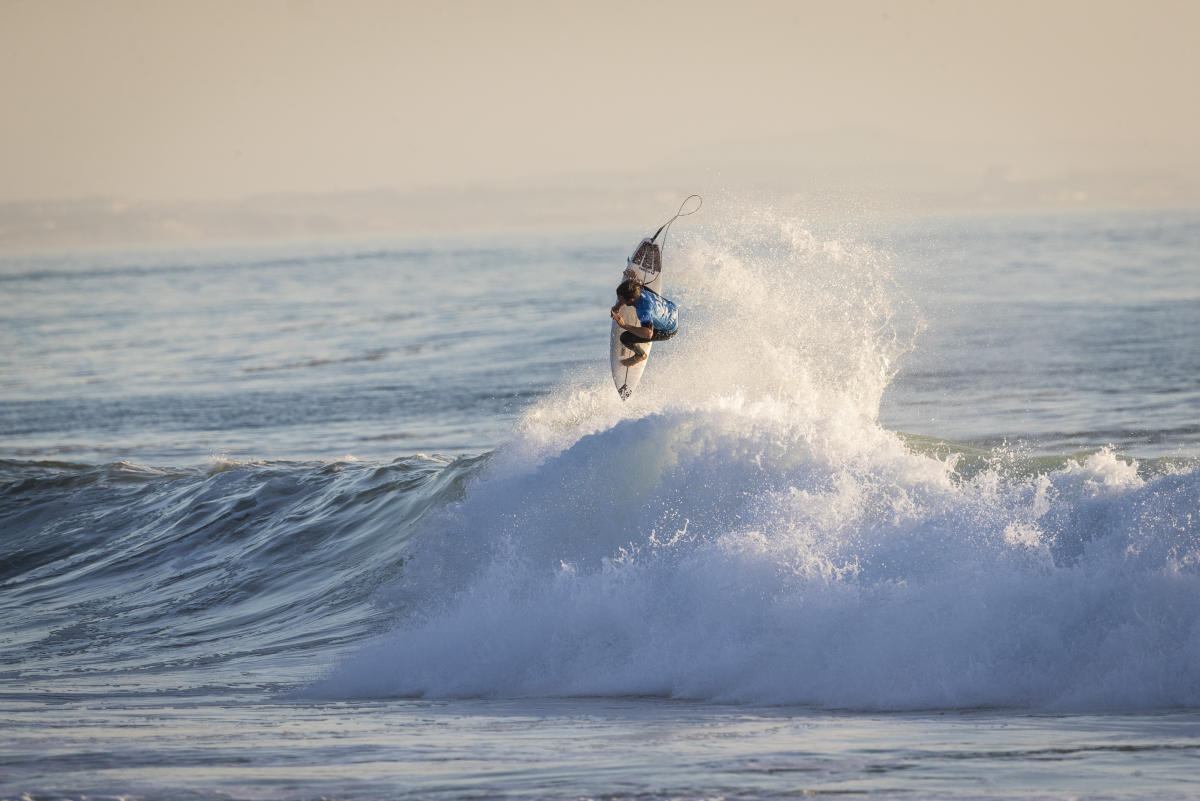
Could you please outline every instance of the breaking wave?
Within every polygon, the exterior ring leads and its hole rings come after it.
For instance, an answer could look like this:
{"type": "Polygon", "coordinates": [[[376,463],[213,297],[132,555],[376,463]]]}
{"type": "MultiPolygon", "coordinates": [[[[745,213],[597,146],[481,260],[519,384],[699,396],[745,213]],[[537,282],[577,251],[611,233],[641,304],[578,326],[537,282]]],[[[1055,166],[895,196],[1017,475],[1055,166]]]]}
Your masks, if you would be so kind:
{"type": "Polygon", "coordinates": [[[392,630],[367,642],[306,691],[319,696],[516,696],[635,695],[864,709],[954,708],[988,706],[1047,708],[1153,708],[1200,705],[1200,528],[1200,474],[1194,461],[1137,464],[1108,451],[1041,462],[1001,450],[966,458],[949,442],[926,448],[877,424],[879,403],[898,359],[914,343],[920,320],[898,297],[883,253],[820,237],[791,221],[758,214],[696,236],[674,255],[671,293],[681,298],[691,329],[662,348],[633,401],[623,406],[606,383],[565,388],[526,413],[519,431],[469,483],[464,497],[423,520],[403,575],[380,591],[398,618],[392,630]]]}

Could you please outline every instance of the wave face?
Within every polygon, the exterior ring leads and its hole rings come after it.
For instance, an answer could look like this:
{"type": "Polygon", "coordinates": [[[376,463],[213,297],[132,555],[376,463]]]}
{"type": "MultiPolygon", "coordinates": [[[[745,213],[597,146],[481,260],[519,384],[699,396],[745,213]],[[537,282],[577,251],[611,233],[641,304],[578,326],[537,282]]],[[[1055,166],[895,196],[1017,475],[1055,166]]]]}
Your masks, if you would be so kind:
{"type": "Polygon", "coordinates": [[[403,696],[652,696],[861,709],[953,708],[991,706],[1049,709],[1173,707],[1200,705],[1200,474],[1194,461],[1132,463],[1109,451],[1040,461],[1001,449],[964,458],[952,444],[909,442],[877,424],[880,398],[919,324],[895,293],[886,256],[819,238],[796,225],[758,215],[700,235],[673,257],[672,288],[693,327],[660,351],[635,400],[622,406],[609,387],[564,390],[527,412],[518,433],[470,483],[464,497],[423,519],[402,577],[380,592],[401,613],[391,632],[373,638],[305,692],[320,697],[403,696]]]}
{"type": "Polygon", "coordinates": [[[6,674],[27,689],[51,692],[194,691],[199,687],[254,688],[310,679],[313,665],[378,628],[381,610],[371,602],[373,588],[397,572],[412,524],[431,508],[459,496],[462,479],[477,467],[478,458],[452,462],[412,456],[386,465],[287,463],[240,464],[216,463],[203,470],[163,471],[125,463],[97,467],[59,463],[0,462],[0,614],[6,674]]]}

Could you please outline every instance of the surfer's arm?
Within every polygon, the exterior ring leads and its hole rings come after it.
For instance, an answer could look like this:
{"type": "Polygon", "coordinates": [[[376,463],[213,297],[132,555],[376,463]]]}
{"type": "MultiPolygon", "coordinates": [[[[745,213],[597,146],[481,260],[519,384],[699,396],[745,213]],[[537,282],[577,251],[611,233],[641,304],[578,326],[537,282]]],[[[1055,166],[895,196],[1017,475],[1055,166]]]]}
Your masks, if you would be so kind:
{"type": "Polygon", "coordinates": [[[626,326],[626,330],[640,338],[647,339],[651,339],[655,333],[651,326],[626,326]]]}
{"type": "Polygon", "coordinates": [[[636,326],[626,323],[614,309],[610,314],[619,327],[631,333],[635,336],[644,339],[649,339],[653,337],[653,327],[644,325],[640,326],[636,326]]]}

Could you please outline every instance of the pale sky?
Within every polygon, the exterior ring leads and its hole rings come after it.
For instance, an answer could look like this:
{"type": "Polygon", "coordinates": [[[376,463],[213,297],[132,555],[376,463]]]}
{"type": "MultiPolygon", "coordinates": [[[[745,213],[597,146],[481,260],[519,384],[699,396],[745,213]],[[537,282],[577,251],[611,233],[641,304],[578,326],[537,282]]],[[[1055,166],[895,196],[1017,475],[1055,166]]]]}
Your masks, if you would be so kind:
{"type": "Polygon", "coordinates": [[[1196,88],[1200,78],[1200,3],[1191,0],[986,2],[936,0],[781,2],[587,0],[583,2],[364,2],[306,0],[245,2],[0,0],[0,201],[107,196],[140,199],[229,198],[272,192],[330,192],[530,181],[668,170],[737,176],[843,164],[944,162],[955,170],[1020,176],[1058,170],[1165,171],[1200,176],[1200,109],[1196,88]]]}

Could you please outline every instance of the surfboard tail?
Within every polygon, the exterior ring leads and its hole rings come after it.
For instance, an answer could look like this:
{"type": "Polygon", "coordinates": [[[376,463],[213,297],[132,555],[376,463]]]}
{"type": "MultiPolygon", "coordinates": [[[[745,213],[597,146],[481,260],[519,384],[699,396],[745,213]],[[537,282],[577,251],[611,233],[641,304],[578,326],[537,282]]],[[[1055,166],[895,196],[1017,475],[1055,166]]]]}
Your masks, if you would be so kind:
{"type": "Polygon", "coordinates": [[[633,254],[628,260],[629,266],[638,268],[643,273],[642,282],[647,284],[652,280],[651,276],[655,276],[662,271],[661,251],[660,247],[649,239],[643,239],[633,254]]]}

